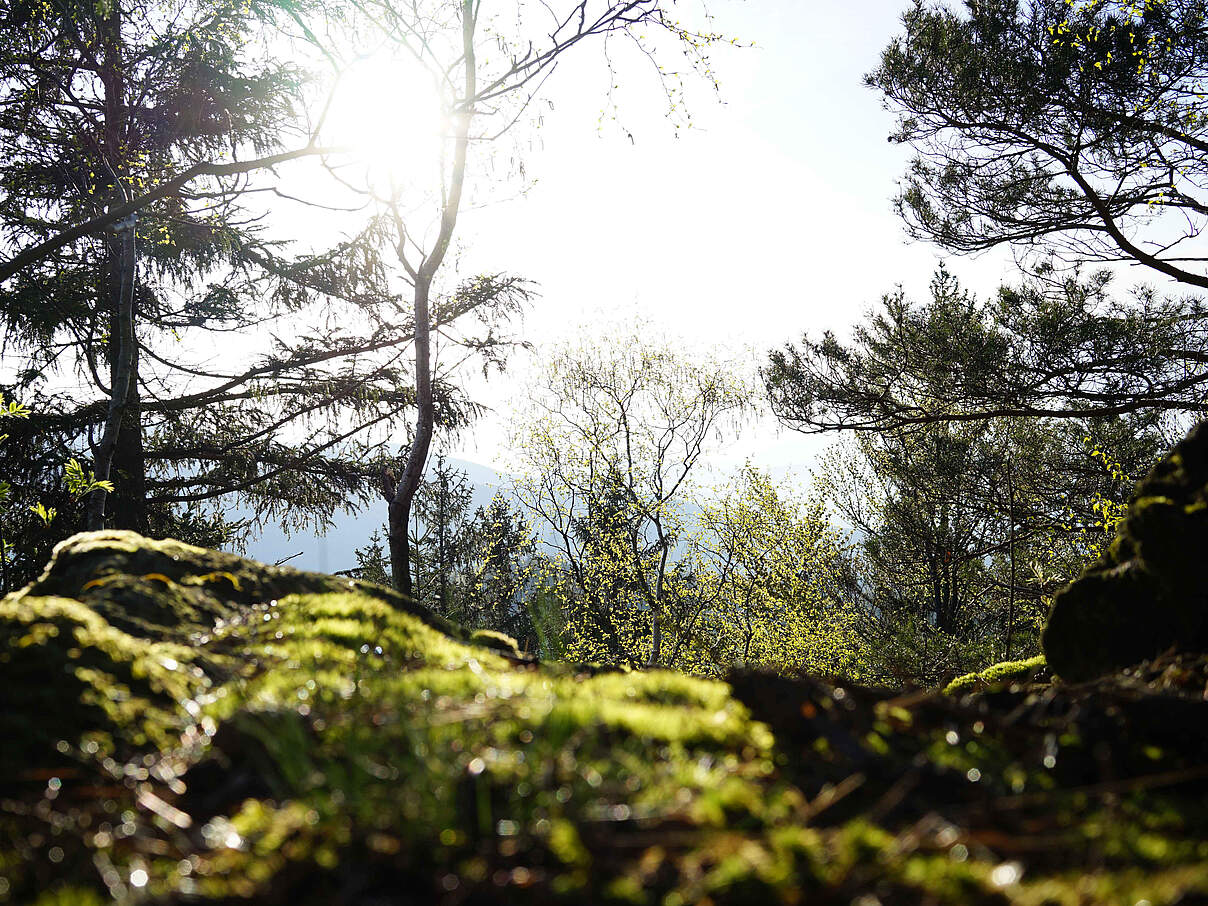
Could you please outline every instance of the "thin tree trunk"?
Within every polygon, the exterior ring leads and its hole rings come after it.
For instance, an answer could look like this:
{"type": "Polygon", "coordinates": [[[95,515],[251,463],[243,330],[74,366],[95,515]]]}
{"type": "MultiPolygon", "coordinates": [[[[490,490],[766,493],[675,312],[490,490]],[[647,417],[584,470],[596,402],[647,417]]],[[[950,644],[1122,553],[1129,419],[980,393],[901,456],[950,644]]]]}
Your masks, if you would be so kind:
{"type": "Polygon", "coordinates": [[[652,645],[650,666],[655,667],[659,666],[661,662],[662,632],[662,609],[664,601],[665,574],[668,555],[668,542],[665,537],[660,523],[656,521],[656,525],[661,549],[652,614],[652,645]]]}
{"type": "Polygon", "coordinates": [[[1008,482],[1010,533],[1009,549],[1010,561],[1010,578],[1009,601],[1005,642],[1005,651],[1004,660],[1009,661],[1011,657],[1012,637],[1015,614],[1016,592],[1016,536],[1014,494],[1014,479],[1012,465],[1009,460],[1007,478],[1008,482]]]}
{"type": "Polygon", "coordinates": [[[937,546],[932,555],[930,565],[932,593],[932,609],[935,615],[935,622],[937,627],[942,627],[942,576],[940,559],[943,551],[937,546]]]}
{"type": "Polygon", "coordinates": [[[429,283],[417,281],[414,300],[416,318],[415,353],[417,404],[416,428],[404,470],[394,498],[389,507],[390,546],[394,586],[407,596],[415,596],[410,565],[410,538],[407,530],[413,501],[421,481],[434,427],[434,404],[431,379],[430,324],[428,299],[429,283]]]}
{"type": "Polygon", "coordinates": [[[8,568],[7,545],[4,538],[2,527],[0,527],[0,582],[2,582],[2,590],[3,594],[7,594],[9,590],[9,577],[8,568]]]}
{"type": "Polygon", "coordinates": [[[925,684],[927,680],[928,633],[929,627],[925,625],[923,627],[923,643],[922,656],[920,664],[920,681],[925,684]]]}
{"type": "MultiPolygon", "coordinates": [[[[432,385],[430,344],[431,339],[430,296],[433,279],[445,257],[456,225],[462,195],[476,86],[474,39],[474,0],[461,0],[462,31],[465,74],[463,105],[457,118],[453,160],[448,191],[444,201],[439,234],[432,249],[413,274],[414,288],[416,395],[417,410],[416,427],[404,470],[388,509],[389,543],[395,588],[409,596],[414,593],[410,570],[410,546],[407,528],[414,497],[422,477],[434,429],[434,405],[432,385]]],[[[397,252],[401,261],[406,262],[405,241],[401,218],[396,206],[394,212],[399,229],[397,252]]]]}
{"type": "MultiPolygon", "coordinates": [[[[109,269],[101,303],[110,313],[109,361],[110,365],[110,397],[101,438],[94,450],[94,472],[97,480],[104,481],[110,478],[119,436],[126,419],[131,387],[136,384],[136,341],[134,327],[134,293],[136,253],[136,216],[131,216],[113,225],[114,238],[107,242],[109,269]]],[[[109,191],[110,205],[119,205],[127,200],[124,186],[128,114],[125,95],[126,88],[119,4],[112,3],[99,24],[101,47],[100,77],[104,88],[104,129],[102,145],[103,165],[113,183],[109,191]]],[[[86,515],[86,525],[91,531],[104,528],[107,491],[100,487],[92,492],[86,515]]]]}
{"type": "MultiPolygon", "coordinates": [[[[439,610],[442,615],[448,615],[446,596],[446,529],[450,518],[447,508],[447,488],[444,477],[438,475],[436,508],[437,514],[437,590],[436,594],[439,610]]],[[[443,470],[443,461],[438,460],[438,466],[443,470]]]]}
{"type": "MultiPolygon", "coordinates": [[[[147,504],[146,473],[146,461],[143,442],[141,396],[138,378],[139,370],[139,351],[136,338],[131,345],[129,360],[130,379],[121,417],[120,429],[116,439],[110,471],[114,478],[115,490],[109,503],[112,524],[115,528],[131,530],[147,536],[150,532],[147,504]]],[[[133,327],[138,318],[136,274],[132,284],[133,303],[130,314],[131,336],[134,337],[133,327]]]]}
{"type": "MultiPolygon", "coordinates": [[[[134,352],[135,348],[134,317],[135,224],[132,219],[121,228],[116,269],[117,273],[118,295],[113,342],[116,347],[111,360],[110,387],[111,392],[104,429],[94,454],[94,470],[97,481],[109,480],[114,456],[125,415],[131,386],[134,382],[134,352]]],[[[104,528],[107,491],[102,487],[97,487],[90,496],[86,525],[90,531],[98,531],[104,528]]]]}
{"type": "Polygon", "coordinates": [[[132,273],[131,288],[133,299],[130,309],[129,334],[132,340],[128,358],[130,378],[121,417],[121,422],[113,453],[111,473],[114,477],[115,491],[109,503],[112,524],[115,528],[131,530],[147,536],[150,532],[147,503],[146,466],[142,421],[141,391],[138,378],[140,366],[139,347],[134,329],[139,317],[136,269],[131,262],[132,273]]]}

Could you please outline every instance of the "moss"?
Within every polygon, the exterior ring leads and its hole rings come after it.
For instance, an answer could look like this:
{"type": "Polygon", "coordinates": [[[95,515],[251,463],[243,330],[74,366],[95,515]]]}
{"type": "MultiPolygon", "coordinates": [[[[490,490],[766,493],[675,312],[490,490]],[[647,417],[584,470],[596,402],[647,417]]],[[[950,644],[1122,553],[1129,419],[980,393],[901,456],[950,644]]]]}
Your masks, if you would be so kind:
{"type": "Polygon", "coordinates": [[[1046,673],[1047,664],[1045,656],[1041,654],[1028,659],[998,663],[982,671],[964,675],[955,679],[946,686],[944,691],[950,695],[963,694],[1015,683],[1030,683],[1042,680],[1046,673]]]}
{"type": "Polygon", "coordinates": [[[76,745],[83,737],[118,741],[117,753],[128,757],[134,750],[171,745],[189,717],[180,711],[180,703],[191,700],[211,685],[208,675],[195,664],[196,650],[186,645],[146,640],[114,628],[96,611],[73,599],[24,595],[0,600],[0,664],[5,680],[0,686],[0,770],[7,774],[39,753],[54,753],[60,740],[76,745]]]}
{"type": "Polygon", "coordinates": [[[63,886],[44,891],[40,894],[33,906],[104,906],[109,900],[96,890],[74,886],[63,886]]]}
{"type": "Polygon", "coordinates": [[[476,644],[492,648],[519,660],[522,656],[516,640],[505,634],[490,630],[477,630],[472,633],[470,641],[476,644]]]}
{"type": "Polygon", "coordinates": [[[56,546],[51,562],[36,581],[15,595],[68,596],[88,603],[101,612],[111,608],[122,619],[145,619],[144,626],[159,626],[171,631],[231,618],[248,605],[262,604],[289,594],[353,593],[361,598],[383,602],[393,609],[410,614],[447,635],[464,640],[469,636],[456,626],[390,589],[359,581],[255,563],[232,554],[193,547],[171,539],[149,540],[130,532],[108,531],[75,535],[56,546]]]}
{"type": "Polygon", "coordinates": [[[1197,427],[1141,481],[1109,551],[1057,596],[1042,635],[1042,647],[1055,674],[1070,680],[1085,680],[1145,660],[1174,645],[1190,651],[1208,651],[1208,582],[1204,581],[1203,551],[1208,548],[1208,421],[1197,427]]]}
{"type": "Polygon", "coordinates": [[[1152,904],[1203,889],[1208,819],[1193,786],[1127,787],[1135,778],[1178,777],[1208,759],[1202,664],[1184,659],[1153,665],[1145,675],[1063,691],[1014,684],[1042,667],[1037,659],[983,670],[975,696],[840,689],[818,680],[745,674],[723,683],[661,671],[608,672],[532,662],[499,637],[468,635],[384,589],[266,567],[213,552],[107,532],[71,540],[35,585],[0,602],[0,657],[6,657],[0,736],[7,761],[0,785],[0,902],[62,896],[105,902],[134,890],[153,903],[252,900],[265,903],[400,902],[442,902],[795,903],[847,904],[873,894],[883,903],[1115,902],[1144,890],[1145,871],[1154,873],[1152,904]],[[1093,792],[1110,775],[1116,799],[1110,806],[1093,792]],[[1018,859],[1019,878],[1001,866],[1018,859]]]}

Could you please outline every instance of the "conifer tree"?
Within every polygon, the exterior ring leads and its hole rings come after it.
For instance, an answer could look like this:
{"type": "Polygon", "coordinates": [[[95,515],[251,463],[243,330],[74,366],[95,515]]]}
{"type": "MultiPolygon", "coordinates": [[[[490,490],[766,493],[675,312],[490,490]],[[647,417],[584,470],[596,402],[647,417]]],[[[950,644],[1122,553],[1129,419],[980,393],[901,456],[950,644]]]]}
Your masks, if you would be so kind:
{"type": "MultiPolygon", "coordinates": [[[[26,538],[30,564],[42,562],[45,545],[73,528],[115,526],[214,545],[233,541],[247,525],[218,513],[240,503],[250,519],[324,527],[335,509],[370,500],[378,486],[387,425],[416,403],[410,355],[416,332],[411,310],[399,301],[379,256],[380,223],[320,253],[291,253],[255,199],[275,186],[265,166],[323,152],[306,127],[308,74],[287,58],[290,48],[279,26],[336,10],[302,3],[153,0],[44,4],[21,1],[0,10],[0,220],[4,222],[8,278],[0,287],[6,392],[32,409],[0,456],[17,494],[41,500],[56,465],[78,456],[115,485],[112,495],[94,494],[86,510],[64,509],[54,534],[26,538]],[[115,210],[134,213],[100,228],[115,210]]],[[[430,320],[439,328],[476,307],[517,305],[524,293],[514,282],[485,278],[433,298],[430,320]]],[[[443,425],[462,424],[473,408],[439,375],[433,384],[434,418],[443,425]]]]}

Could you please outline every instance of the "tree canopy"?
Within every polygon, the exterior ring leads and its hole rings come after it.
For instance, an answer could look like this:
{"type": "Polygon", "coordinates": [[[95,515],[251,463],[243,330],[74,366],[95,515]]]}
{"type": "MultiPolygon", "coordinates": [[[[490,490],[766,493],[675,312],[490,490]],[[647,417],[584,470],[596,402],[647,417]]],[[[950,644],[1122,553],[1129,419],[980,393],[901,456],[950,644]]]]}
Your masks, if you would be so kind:
{"type": "MultiPolygon", "coordinates": [[[[6,5],[0,60],[4,91],[0,114],[0,208],[8,257],[0,300],[0,323],[6,349],[5,388],[33,409],[0,456],[19,493],[39,502],[58,482],[50,476],[73,456],[92,462],[100,478],[113,478],[113,498],[95,493],[87,515],[69,511],[50,534],[31,523],[23,535],[31,569],[45,556],[45,545],[75,528],[114,525],[216,545],[238,541],[243,524],[229,512],[237,504],[252,521],[327,527],[334,511],[376,498],[392,422],[417,404],[410,358],[417,324],[384,258],[382,223],[373,220],[344,238],[323,237],[314,251],[286,242],[280,216],[267,216],[265,194],[290,205],[266,167],[323,153],[314,130],[325,99],[288,32],[341,10],[296,4],[121,0],[100,6],[6,5]],[[113,211],[132,215],[110,224],[113,211]]],[[[450,347],[466,339],[473,354],[496,359],[501,326],[529,297],[527,285],[513,277],[484,275],[450,280],[431,296],[425,329],[441,331],[450,347]],[[452,325],[472,312],[481,319],[461,332],[452,325]]],[[[475,410],[444,369],[429,376],[433,420],[444,427],[465,423],[475,410]]]]}
{"type": "Polygon", "coordinates": [[[804,432],[897,430],[939,421],[957,422],[1012,417],[1087,419],[1139,414],[1152,421],[1201,412],[1208,375],[1208,312],[1201,298],[1165,295],[1141,286],[1124,299],[1112,295],[1109,276],[1026,279],[1017,286],[1001,288],[994,298],[982,301],[962,288],[952,274],[943,268],[934,276],[927,301],[914,302],[900,289],[884,297],[844,342],[830,331],[815,339],[808,336],[771,353],[762,375],[772,408],[784,424],[804,432]]]}
{"type": "Polygon", "coordinates": [[[333,300],[390,303],[373,266],[365,267],[350,246],[302,261],[290,260],[247,202],[247,168],[215,165],[307,140],[300,116],[305,73],[291,61],[264,57],[258,47],[286,11],[271,3],[123,2],[107,5],[8,4],[0,51],[5,100],[0,109],[0,180],[7,252],[16,256],[139,200],[136,216],[80,235],[13,273],[0,292],[0,316],[8,362],[21,358],[8,386],[35,410],[14,457],[46,445],[88,456],[116,480],[110,517],[123,526],[158,532],[183,527],[173,514],[224,494],[240,495],[257,512],[286,518],[328,513],[357,486],[356,469],[332,454],[340,441],[329,431],[282,442],[282,433],[321,413],[387,411],[404,403],[390,370],[377,374],[377,402],[351,392],[368,386],[340,373],[349,356],[386,339],[324,332],[314,315],[333,300]],[[268,353],[249,364],[210,362],[214,345],[257,328],[268,353]],[[153,191],[166,173],[191,172],[210,173],[162,195],[153,191]],[[306,474],[307,494],[290,476],[306,474]]]}
{"type": "Polygon", "coordinates": [[[1132,261],[1190,286],[1208,288],[1207,257],[1198,241],[1206,216],[1208,113],[1203,88],[1208,69],[1208,37],[1203,0],[976,0],[958,8],[916,1],[904,16],[905,31],[884,50],[880,66],[866,77],[899,119],[891,141],[907,142],[917,153],[905,176],[896,203],[912,234],[963,254],[1003,244],[1078,261],[1132,261]]]}
{"type": "Polygon", "coordinates": [[[686,532],[685,511],[703,456],[734,428],[749,404],[749,392],[729,362],[685,355],[668,341],[654,338],[646,324],[604,339],[593,338],[549,352],[532,392],[531,409],[514,429],[519,461],[518,497],[546,533],[567,574],[566,606],[573,613],[571,654],[580,658],[655,665],[673,662],[681,646],[675,640],[676,561],[686,532]]]}

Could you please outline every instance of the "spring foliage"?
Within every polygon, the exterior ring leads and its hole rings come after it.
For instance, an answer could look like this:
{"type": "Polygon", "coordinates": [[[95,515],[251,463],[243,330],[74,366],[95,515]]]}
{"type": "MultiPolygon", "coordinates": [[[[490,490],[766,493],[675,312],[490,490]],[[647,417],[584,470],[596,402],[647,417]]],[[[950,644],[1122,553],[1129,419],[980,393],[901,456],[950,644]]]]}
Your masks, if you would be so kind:
{"type": "Polygon", "coordinates": [[[745,662],[777,670],[855,671],[859,660],[842,594],[845,577],[844,541],[820,509],[779,491],[768,476],[748,465],[726,486],[712,492],[702,486],[702,458],[735,433],[749,408],[750,391],[734,364],[684,352],[646,332],[561,349],[548,358],[538,380],[533,407],[515,434],[521,469],[516,492],[553,549],[550,584],[562,604],[564,648],[572,659],[630,664],[655,664],[711,674],[745,662]]]}

